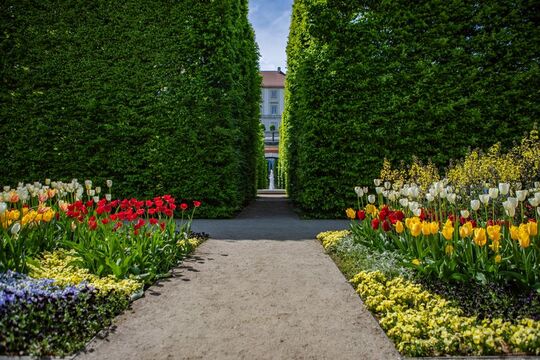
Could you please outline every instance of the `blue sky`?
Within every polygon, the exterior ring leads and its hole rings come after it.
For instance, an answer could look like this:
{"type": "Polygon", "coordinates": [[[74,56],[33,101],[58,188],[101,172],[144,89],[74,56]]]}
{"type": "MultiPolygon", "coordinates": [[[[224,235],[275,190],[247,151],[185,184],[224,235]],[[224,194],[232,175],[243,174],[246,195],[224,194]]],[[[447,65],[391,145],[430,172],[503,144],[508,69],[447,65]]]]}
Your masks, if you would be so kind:
{"type": "Polygon", "coordinates": [[[249,0],[249,19],[255,31],[256,39],[259,46],[260,56],[260,70],[277,70],[278,65],[284,70],[286,67],[286,56],[285,51],[289,29],[293,0],[249,0]]]}

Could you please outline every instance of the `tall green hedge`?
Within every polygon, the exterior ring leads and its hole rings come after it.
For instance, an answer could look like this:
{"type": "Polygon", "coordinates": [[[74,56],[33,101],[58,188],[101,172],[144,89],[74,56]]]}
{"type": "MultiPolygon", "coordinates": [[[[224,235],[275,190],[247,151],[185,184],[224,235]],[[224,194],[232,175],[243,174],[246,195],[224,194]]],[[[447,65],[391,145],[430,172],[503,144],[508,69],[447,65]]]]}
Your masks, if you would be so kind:
{"type": "Polygon", "coordinates": [[[288,193],[298,206],[312,217],[342,216],[344,208],[354,204],[353,186],[371,183],[371,179],[377,176],[385,156],[395,164],[401,160],[409,161],[413,155],[442,166],[451,159],[463,156],[468,147],[485,148],[498,141],[507,146],[531,129],[540,112],[540,4],[536,1],[429,1],[295,0],[287,49],[288,67],[286,86],[287,105],[282,128],[282,166],[286,167],[288,193]]]}
{"type": "Polygon", "coordinates": [[[247,19],[247,0],[131,0],[119,1],[45,0],[37,1],[5,0],[0,3],[0,184],[12,185],[20,181],[33,181],[46,178],[67,180],[92,178],[98,183],[110,178],[115,182],[115,195],[144,197],[169,193],[179,199],[204,201],[201,215],[213,217],[231,216],[256,194],[256,162],[260,152],[259,121],[260,77],[258,73],[258,52],[252,28],[247,19]]]}

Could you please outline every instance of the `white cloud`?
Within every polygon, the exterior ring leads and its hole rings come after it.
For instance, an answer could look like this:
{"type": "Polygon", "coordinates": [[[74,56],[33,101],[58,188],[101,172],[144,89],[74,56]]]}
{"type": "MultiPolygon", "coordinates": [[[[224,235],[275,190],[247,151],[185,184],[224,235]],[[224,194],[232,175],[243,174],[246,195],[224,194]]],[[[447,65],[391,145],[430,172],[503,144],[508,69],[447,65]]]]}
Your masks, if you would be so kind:
{"type": "Polygon", "coordinates": [[[261,56],[260,61],[260,66],[261,70],[276,70],[278,66],[285,70],[286,67],[286,56],[285,51],[289,30],[292,5],[292,0],[278,0],[274,1],[260,0],[250,0],[249,18],[254,28],[261,56]]]}

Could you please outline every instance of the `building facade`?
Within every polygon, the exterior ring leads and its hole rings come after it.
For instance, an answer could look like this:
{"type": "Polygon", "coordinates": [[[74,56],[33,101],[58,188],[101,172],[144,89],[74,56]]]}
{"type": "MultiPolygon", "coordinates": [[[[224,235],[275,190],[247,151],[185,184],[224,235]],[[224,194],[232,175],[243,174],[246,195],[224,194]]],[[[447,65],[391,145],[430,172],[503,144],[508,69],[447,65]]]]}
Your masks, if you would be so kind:
{"type": "Polygon", "coordinates": [[[278,152],[279,140],[279,130],[281,123],[281,119],[285,104],[284,100],[285,72],[284,74],[278,66],[278,71],[261,71],[262,83],[260,117],[261,123],[264,127],[265,156],[268,162],[269,170],[274,170],[279,156],[278,152]]]}

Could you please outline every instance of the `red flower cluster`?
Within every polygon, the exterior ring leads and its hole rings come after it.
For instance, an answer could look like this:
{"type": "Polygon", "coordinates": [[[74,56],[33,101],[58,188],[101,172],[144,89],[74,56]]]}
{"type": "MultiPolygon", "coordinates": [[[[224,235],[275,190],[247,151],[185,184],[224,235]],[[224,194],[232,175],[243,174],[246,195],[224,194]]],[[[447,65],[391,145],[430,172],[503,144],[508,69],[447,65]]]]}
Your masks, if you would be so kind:
{"type": "MultiPolygon", "coordinates": [[[[113,229],[115,231],[120,228],[125,221],[134,223],[135,234],[137,234],[140,228],[146,225],[146,220],[142,218],[147,215],[149,224],[154,225],[158,224],[163,231],[166,227],[166,223],[159,220],[161,214],[167,217],[173,217],[176,208],[175,199],[169,195],[165,195],[160,197],[156,197],[152,200],[140,201],[134,198],[130,199],[109,201],[102,199],[96,204],[92,201],[85,202],[77,201],[67,207],[66,215],[70,218],[76,219],[82,223],[88,214],[92,214],[87,221],[88,229],[95,230],[98,224],[98,219],[104,225],[115,222],[113,229]]],[[[181,204],[182,211],[187,209],[187,204],[181,204]]],[[[194,206],[199,207],[201,203],[195,200],[194,206]]]]}
{"type": "Polygon", "coordinates": [[[378,230],[380,225],[385,232],[389,231],[393,228],[390,226],[398,221],[402,221],[405,217],[404,213],[400,210],[394,211],[395,210],[390,210],[388,206],[384,206],[380,211],[377,218],[373,218],[371,225],[374,230],[378,230]]]}

